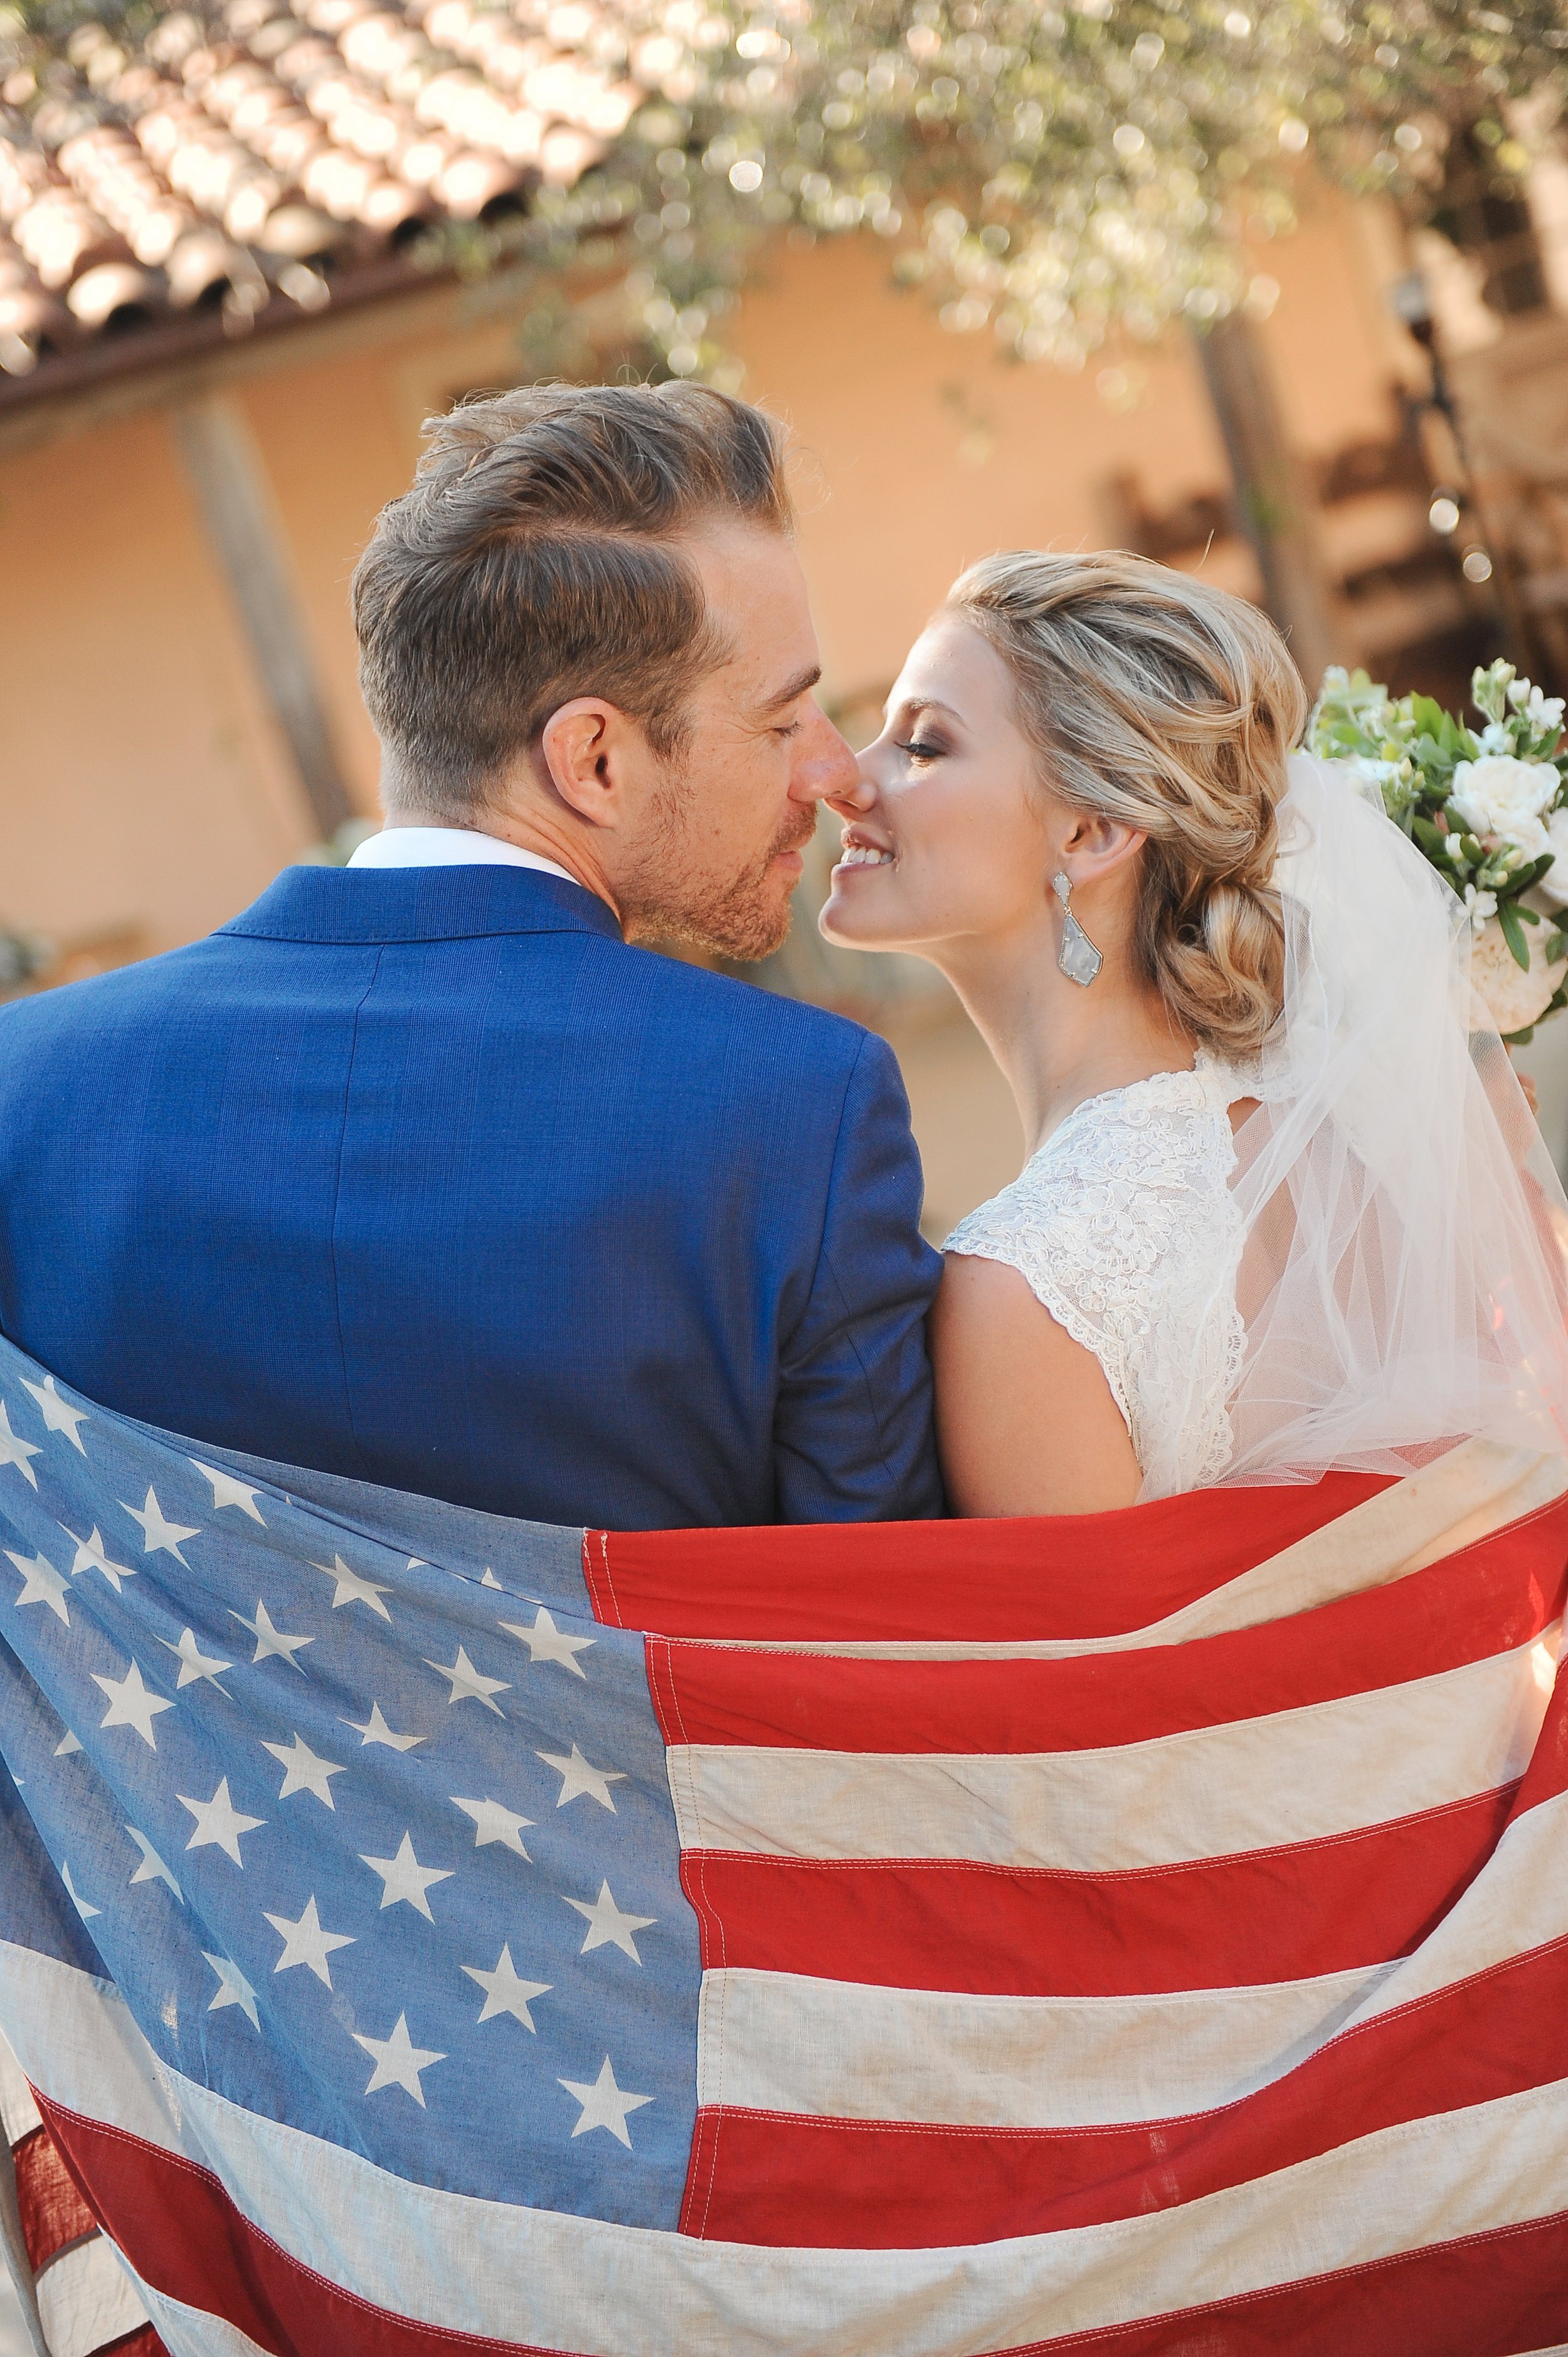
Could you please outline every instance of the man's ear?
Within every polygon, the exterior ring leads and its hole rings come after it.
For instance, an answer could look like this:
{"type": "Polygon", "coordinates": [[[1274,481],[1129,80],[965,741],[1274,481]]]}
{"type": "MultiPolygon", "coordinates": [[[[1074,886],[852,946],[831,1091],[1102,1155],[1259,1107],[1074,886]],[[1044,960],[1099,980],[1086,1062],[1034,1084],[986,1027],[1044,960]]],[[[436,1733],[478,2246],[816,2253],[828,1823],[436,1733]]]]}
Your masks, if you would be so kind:
{"type": "Polygon", "coordinates": [[[620,823],[624,806],[628,719],[618,708],[599,698],[579,697],[559,707],[544,725],[540,742],[541,758],[554,790],[572,810],[594,825],[613,828],[620,823]]]}

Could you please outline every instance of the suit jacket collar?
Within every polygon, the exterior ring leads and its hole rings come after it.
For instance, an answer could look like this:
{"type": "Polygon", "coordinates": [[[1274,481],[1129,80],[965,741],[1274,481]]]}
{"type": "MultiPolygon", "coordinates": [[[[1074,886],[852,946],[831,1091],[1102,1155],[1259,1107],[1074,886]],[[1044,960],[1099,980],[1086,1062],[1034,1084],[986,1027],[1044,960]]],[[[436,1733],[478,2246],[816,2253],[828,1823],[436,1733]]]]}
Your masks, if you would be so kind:
{"type": "Polygon", "coordinates": [[[301,866],[285,868],[252,906],[219,930],[224,935],[292,942],[369,945],[505,934],[596,933],[620,941],[619,923],[605,901],[574,883],[514,866],[478,865],[437,867],[386,869],[301,866]]]}

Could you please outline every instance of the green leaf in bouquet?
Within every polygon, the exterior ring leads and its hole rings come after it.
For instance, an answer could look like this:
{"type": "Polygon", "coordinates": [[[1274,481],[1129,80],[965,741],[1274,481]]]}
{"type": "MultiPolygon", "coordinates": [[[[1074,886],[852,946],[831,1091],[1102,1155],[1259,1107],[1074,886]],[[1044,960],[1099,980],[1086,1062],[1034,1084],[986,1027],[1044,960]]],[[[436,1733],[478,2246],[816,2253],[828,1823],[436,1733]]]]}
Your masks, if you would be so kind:
{"type": "Polygon", "coordinates": [[[1446,716],[1434,699],[1417,693],[1409,699],[1412,719],[1424,737],[1440,737],[1446,716]]]}
{"type": "Polygon", "coordinates": [[[1412,820],[1411,831],[1415,841],[1431,860],[1452,863],[1451,838],[1426,818],[1415,813],[1412,820]]]}
{"type": "Polygon", "coordinates": [[[1505,1045],[1510,1046],[1528,1044],[1533,1036],[1534,1032],[1548,1017],[1568,1006],[1568,981],[1561,984],[1533,1024],[1522,1030],[1500,1036],[1505,1045]]]}
{"type": "Polygon", "coordinates": [[[1568,955],[1568,932],[1557,929],[1547,938],[1544,952],[1549,964],[1555,963],[1568,955]]]}
{"type": "MultiPolygon", "coordinates": [[[[1529,862],[1510,877],[1508,888],[1510,894],[1520,893],[1530,888],[1544,875],[1553,863],[1554,855],[1549,852],[1529,862]]],[[[1529,910],[1528,915],[1534,919],[1536,912],[1529,910]]]]}
{"type": "Polygon", "coordinates": [[[1523,971],[1528,972],[1530,964],[1530,949],[1520,922],[1520,911],[1516,903],[1499,899],[1497,909],[1498,920],[1508,947],[1515,962],[1523,971]]]}

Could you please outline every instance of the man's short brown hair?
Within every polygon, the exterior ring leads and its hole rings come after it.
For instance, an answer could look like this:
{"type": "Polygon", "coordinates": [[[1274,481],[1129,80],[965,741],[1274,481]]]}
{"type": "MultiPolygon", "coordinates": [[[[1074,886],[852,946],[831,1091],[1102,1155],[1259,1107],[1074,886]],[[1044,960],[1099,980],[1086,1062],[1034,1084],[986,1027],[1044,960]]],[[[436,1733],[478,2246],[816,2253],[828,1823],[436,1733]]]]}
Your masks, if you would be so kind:
{"type": "Polygon", "coordinates": [[[720,656],[695,568],[679,542],[706,518],[740,518],[785,533],[792,526],[781,428],[757,408],[703,387],[671,382],[659,386],[532,387],[466,403],[426,426],[430,443],[410,491],[385,507],[352,578],[362,689],[370,715],[410,797],[435,818],[470,823],[498,778],[564,702],[598,694],[637,720],[660,756],[678,755],[684,737],[685,701],[699,673],[720,656]]]}

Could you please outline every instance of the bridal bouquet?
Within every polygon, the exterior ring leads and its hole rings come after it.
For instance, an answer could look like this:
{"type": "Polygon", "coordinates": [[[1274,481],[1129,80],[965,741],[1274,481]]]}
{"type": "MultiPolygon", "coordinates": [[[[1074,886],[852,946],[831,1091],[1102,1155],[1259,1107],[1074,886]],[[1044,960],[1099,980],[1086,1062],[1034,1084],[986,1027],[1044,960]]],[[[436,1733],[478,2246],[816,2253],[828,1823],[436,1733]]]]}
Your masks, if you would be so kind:
{"type": "Polygon", "coordinates": [[[1528,1039],[1536,1022],[1568,1004],[1568,743],[1563,737],[1564,699],[1549,697],[1501,660],[1473,673],[1471,698],[1485,722],[1478,734],[1420,694],[1394,699],[1362,671],[1328,670],[1309,726],[1305,749],[1322,759],[1349,762],[1380,789],[1386,810],[1464,901],[1473,928],[1472,965],[1476,984],[1502,1037],[1512,1043],[1528,1039]]]}

